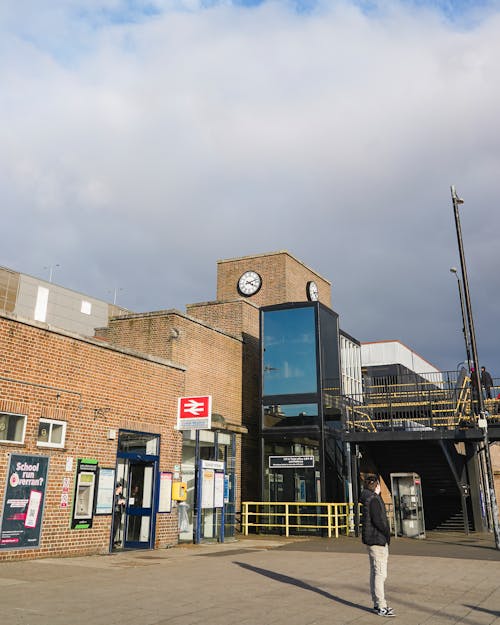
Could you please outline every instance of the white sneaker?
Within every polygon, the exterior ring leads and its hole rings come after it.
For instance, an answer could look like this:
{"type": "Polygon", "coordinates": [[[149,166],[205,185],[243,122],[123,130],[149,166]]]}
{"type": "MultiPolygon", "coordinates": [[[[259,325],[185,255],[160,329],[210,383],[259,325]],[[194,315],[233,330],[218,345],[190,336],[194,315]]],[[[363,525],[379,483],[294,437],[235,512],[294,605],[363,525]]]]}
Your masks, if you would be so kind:
{"type": "Polygon", "coordinates": [[[385,608],[379,608],[376,613],[380,616],[387,617],[394,617],[396,616],[394,610],[388,606],[385,608]]]}

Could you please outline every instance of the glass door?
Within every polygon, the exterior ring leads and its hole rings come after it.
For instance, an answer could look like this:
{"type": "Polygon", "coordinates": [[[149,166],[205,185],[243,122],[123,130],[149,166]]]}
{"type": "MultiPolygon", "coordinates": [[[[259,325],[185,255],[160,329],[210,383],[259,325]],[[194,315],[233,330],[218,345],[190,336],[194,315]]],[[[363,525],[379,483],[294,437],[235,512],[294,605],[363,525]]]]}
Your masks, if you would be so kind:
{"type": "Polygon", "coordinates": [[[125,539],[124,544],[125,548],[151,548],[154,492],[155,462],[135,460],[129,460],[129,486],[126,499],[125,539]]]}

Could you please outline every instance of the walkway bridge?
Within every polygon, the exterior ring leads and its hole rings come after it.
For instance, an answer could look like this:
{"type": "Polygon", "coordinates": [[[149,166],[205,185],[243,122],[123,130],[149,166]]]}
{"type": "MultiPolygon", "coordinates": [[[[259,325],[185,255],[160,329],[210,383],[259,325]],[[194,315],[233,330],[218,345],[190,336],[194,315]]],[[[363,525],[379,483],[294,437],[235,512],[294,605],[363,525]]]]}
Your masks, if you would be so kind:
{"type": "MultiPolygon", "coordinates": [[[[429,439],[449,438],[463,440],[471,439],[482,440],[484,436],[483,429],[478,427],[478,403],[472,392],[470,378],[464,373],[458,375],[454,372],[445,372],[438,374],[429,374],[425,377],[413,375],[402,378],[396,383],[385,382],[365,386],[362,395],[342,396],[343,419],[342,438],[352,441],[393,439],[429,439]]],[[[500,397],[500,384],[490,390],[491,398],[484,399],[484,404],[490,441],[500,440],[500,397]]],[[[326,388],[325,393],[325,404],[335,401],[335,388],[326,388]]]]}
{"type": "MultiPolygon", "coordinates": [[[[485,528],[488,524],[484,511],[485,490],[482,486],[484,468],[483,453],[486,432],[478,423],[478,403],[467,374],[463,371],[401,377],[374,378],[366,380],[362,395],[339,396],[334,386],[324,390],[324,406],[342,414],[342,425],[332,423],[327,436],[351,444],[353,473],[374,470],[381,474],[386,484],[390,485],[390,474],[400,472],[417,472],[422,478],[426,524],[428,529],[464,530],[485,528]]],[[[496,384],[490,391],[491,397],[484,400],[489,442],[500,441],[500,384],[496,384]]]]}

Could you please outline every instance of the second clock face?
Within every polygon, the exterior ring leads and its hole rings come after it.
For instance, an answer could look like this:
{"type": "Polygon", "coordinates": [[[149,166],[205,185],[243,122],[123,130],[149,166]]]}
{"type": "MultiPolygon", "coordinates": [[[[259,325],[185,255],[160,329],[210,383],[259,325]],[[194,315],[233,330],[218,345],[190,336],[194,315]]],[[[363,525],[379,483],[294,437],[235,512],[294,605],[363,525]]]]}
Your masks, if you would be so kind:
{"type": "Polygon", "coordinates": [[[307,289],[307,296],[310,301],[317,301],[319,297],[319,291],[317,285],[314,281],[311,281],[307,283],[306,291],[307,289]]]}
{"type": "Polygon", "coordinates": [[[238,279],[238,291],[243,295],[247,297],[253,295],[258,292],[262,284],[262,280],[259,274],[254,271],[247,271],[238,279]]]}

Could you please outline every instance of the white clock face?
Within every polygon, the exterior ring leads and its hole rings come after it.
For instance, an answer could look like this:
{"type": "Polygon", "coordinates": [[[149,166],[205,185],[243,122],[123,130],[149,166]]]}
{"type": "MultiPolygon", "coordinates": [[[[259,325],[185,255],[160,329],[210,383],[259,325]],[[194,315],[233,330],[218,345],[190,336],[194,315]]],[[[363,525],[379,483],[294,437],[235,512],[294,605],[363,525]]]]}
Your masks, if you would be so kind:
{"type": "Polygon", "coordinates": [[[238,291],[243,295],[248,297],[255,294],[260,288],[262,284],[262,280],[259,274],[254,271],[246,271],[240,278],[238,282],[238,291]]]}
{"type": "Polygon", "coordinates": [[[317,301],[319,297],[319,293],[317,285],[314,281],[310,281],[307,285],[307,295],[310,301],[317,301]]]}

